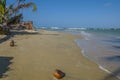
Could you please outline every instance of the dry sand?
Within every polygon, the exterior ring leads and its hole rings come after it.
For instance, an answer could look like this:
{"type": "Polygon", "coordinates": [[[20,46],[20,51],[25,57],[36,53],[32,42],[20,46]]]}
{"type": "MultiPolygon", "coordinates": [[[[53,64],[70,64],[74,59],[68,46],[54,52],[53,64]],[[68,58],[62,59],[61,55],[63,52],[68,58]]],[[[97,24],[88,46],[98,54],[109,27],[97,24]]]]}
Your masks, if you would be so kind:
{"type": "Polygon", "coordinates": [[[53,73],[55,69],[59,69],[65,72],[66,74],[66,76],[62,79],[60,80],[116,80],[118,79],[113,79],[113,77],[105,72],[99,69],[99,68],[97,65],[86,58],[82,56],[80,48],[79,48],[73,40],[76,39],[82,39],[81,37],[75,36],[68,34],[61,33],[57,32],[40,30],[39,33],[40,34],[32,35],[28,35],[24,34],[20,35],[16,35],[12,38],[15,42],[15,47],[10,47],[9,44],[10,40],[0,43],[0,76],[3,78],[0,78],[0,80],[57,80],[53,77],[53,73]]]}

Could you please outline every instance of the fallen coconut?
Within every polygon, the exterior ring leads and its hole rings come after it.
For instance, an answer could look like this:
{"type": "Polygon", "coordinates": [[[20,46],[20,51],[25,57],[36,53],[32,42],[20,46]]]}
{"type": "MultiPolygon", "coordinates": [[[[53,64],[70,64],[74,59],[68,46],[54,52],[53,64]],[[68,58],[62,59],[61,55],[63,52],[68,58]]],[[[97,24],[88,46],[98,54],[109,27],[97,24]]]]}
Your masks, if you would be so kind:
{"type": "Polygon", "coordinates": [[[13,47],[14,45],[14,40],[11,40],[10,42],[10,46],[13,47]]]}
{"type": "Polygon", "coordinates": [[[65,77],[65,73],[63,71],[56,69],[53,75],[54,75],[55,78],[60,79],[64,77],[65,77]]]}

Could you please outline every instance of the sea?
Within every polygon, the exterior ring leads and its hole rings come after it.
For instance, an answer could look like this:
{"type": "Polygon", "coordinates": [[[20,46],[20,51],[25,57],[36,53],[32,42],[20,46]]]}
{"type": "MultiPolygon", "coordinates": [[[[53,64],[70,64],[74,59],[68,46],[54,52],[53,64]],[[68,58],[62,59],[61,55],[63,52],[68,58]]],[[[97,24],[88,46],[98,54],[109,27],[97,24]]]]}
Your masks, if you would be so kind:
{"type": "Polygon", "coordinates": [[[119,78],[120,80],[120,28],[74,28],[76,27],[72,28],[68,28],[54,27],[41,27],[41,29],[57,31],[71,34],[79,36],[81,36],[85,39],[79,40],[81,39],[75,39],[74,41],[78,46],[78,48],[79,46],[81,50],[82,48],[82,52],[83,56],[87,58],[97,64],[101,70],[106,71],[106,72],[111,74],[119,78]]]}

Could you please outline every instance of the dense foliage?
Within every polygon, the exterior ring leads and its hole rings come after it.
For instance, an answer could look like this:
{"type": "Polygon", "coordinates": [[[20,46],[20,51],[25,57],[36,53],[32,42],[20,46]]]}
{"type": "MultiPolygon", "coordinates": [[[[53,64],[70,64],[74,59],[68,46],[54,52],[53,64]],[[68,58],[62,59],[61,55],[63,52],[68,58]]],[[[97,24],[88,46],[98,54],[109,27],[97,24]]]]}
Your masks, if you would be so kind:
{"type": "Polygon", "coordinates": [[[32,7],[34,12],[35,10],[36,12],[37,8],[36,6],[33,2],[25,3],[25,0],[16,0],[18,1],[14,0],[13,0],[13,4],[10,4],[7,8],[6,5],[6,0],[0,0],[0,29],[1,27],[0,32],[1,30],[5,30],[6,29],[4,28],[9,28],[9,30],[11,25],[15,25],[20,23],[23,17],[21,12],[20,14],[20,10],[26,8],[32,7]],[[2,29],[3,27],[4,29],[2,29]]]}

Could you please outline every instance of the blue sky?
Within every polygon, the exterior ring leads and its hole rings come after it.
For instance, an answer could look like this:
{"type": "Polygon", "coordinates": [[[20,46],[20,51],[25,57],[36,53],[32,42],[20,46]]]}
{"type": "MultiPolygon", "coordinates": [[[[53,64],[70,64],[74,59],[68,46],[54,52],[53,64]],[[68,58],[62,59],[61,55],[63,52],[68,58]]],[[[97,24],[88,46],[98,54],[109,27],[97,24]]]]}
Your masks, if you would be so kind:
{"type": "Polygon", "coordinates": [[[37,12],[32,12],[32,10],[30,9],[26,9],[21,11],[24,13],[24,20],[33,20],[34,24],[41,26],[56,27],[120,27],[120,0],[25,0],[29,2],[33,2],[37,5],[38,9],[37,12]]]}

